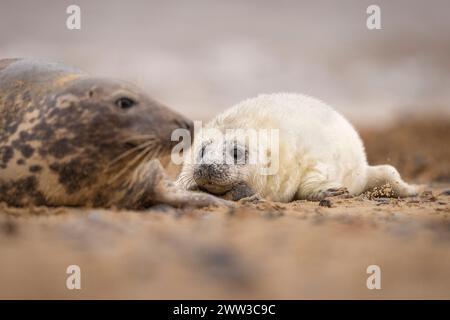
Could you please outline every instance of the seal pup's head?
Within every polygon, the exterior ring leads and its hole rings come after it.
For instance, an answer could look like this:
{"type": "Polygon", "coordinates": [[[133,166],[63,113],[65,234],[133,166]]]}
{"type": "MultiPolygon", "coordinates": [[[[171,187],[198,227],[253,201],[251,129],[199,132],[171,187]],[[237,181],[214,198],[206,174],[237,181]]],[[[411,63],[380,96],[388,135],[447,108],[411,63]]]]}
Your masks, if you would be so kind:
{"type": "Polygon", "coordinates": [[[258,193],[264,185],[267,178],[264,171],[270,163],[270,146],[266,137],[257,135],[250,129],[226,129],[214,128],[209,124],[198,135],[196,131],[195,139],[189,155],[185,159],[183,169],[176,182],[184,188],[193,190],[198,189],[217,195],[222,196],[235,200],[258,193]]]}
{"type": "Polygon", "coordinates": [[[203,141],[199,147],[194,150],[198,153],[194,156],[197,158],[193,168],[193,178],[196,184],[199,188],[214,194],[222,195],[229,191],[237,184],[244,182],[249,173],[248,170],[249,151],[246,145],[236,140],[228,140],[227,139],[207,139],[203,141]]]}

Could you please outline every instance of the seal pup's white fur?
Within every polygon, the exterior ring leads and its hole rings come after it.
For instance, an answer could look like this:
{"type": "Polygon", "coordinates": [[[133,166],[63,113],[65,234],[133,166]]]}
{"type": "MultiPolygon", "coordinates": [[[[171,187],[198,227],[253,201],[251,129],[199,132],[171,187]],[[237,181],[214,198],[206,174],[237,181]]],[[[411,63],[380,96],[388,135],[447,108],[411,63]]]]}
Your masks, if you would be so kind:
{"type": "MultiPolygon", "coordinates": [[[[287,202],[298,199],[318,200],[328,196],[336,195],[348,190],[351,195],[357,195],[369,189],[389,183],[395,195],[400,197],[416,195],[416,187],[404,182],[395,168],[389,165],[369,166],[362,141],[353,126],[341,115],[325,103],[308,96],[297,94],[278,93],[280,94],[265,94],[243,101],[220,114],[206,125],[205,128],[215,128],[224,133],[228,129],[250,128],[257,129],[279,128],[279,169],[275,175],[261,175],[257,165],[232,165],[218,170],[219,174],[205,185],[207,191],[221,195],[236,185],[244,183],[260,196],[274,201],[287,202]]],[[[201,137],[196,137],[190,152],[195,155],[199,153],[205,141],[209,143],[209,151],[203,151],[210,159],[221,155],[223,141],[215,141],[214,134],[205,134],[201,137]]],[[[188,189],[203,187],[193,178],[194,172],[199,165],[191,163],[196,158],[187,156],[177,183],[188,189]]],[[[267,143],[267,154],[275,152],[267,143]]],[[[239,134],[232,139],[240,140],[239,134]]]]}

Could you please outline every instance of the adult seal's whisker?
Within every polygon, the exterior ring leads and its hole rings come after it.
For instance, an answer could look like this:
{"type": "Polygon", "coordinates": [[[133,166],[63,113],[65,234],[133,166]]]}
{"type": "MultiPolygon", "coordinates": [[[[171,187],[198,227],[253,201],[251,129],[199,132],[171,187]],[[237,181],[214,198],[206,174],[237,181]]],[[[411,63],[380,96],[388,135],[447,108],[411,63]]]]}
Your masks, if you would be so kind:
{"type": "Polygon", "coordinates": [[[124,168],[123,168],[116,174],[113,177],[110,182],[113,183],[115,182],[125,174],[132,168],[138,165],[146,156],[148,154],[149,148],[145,148],[147,149],[142,150],[129,161],[124,168]]]}
{"type": "Polygon", "coordinates": [[[150,140],[154,141],[158,140],[157,136],[156,135],[144,134],[143,135],[139,135],[129,136],[120,140],[123,141],[125,143],[129,142],[130,143],[135,143],[141,141],[150,141],[150,140]]]}
{"type": "Polygon", "coordinates": [[[119,162],[119,161],[136,152],[142,149],[147,148],[157,143],[154,142],[156,141],[148,141],[143,143],[128,150],[117,157],[111,161],[108,167],[110,168],[111,167],[115,164],[119,162]]]}

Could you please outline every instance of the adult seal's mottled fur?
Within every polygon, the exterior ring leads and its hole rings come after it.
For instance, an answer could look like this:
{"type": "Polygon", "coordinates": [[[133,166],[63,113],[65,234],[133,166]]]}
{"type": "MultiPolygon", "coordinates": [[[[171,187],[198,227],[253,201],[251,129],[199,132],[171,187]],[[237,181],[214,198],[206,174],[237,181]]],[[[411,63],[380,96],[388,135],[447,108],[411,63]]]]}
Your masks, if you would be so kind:
{"type": "Polygon", "coordinates": [[[191,205],[196,206],[215,204],[221,201],[210,195],[188,192],[176,188],[165,175],[157,157],[169,154],[174,143],[170,139],[172,131],[178,128],[192,129],[190,121],[150,98],[135,87],[123,82],[91,77],[80,71],[60,64],[39,62],[25,59],[0,59],[0,200],[15,206],[38,205],[63,206],[114,206],[137,209],[161,203],[177,206],[191,205]]]}
{"type": "Polygon", "coordinates": [[[417,188],[404,182],[395,168],[389,165],[369,166],[361,139],[356,131],[349,122],[332,108],[320,101],[307,96],[295,94],[270,94],[246,100],[220,114],[206,125],[203,135],[197,135],[190,152],[194,155],[187,157],[177,183],[189,190],[200,189],[235,200],[258,196],[276,201],[287,202],[298,199],[319,200],[329,196],[346,194],[357,195],[365,191],[387,184],[391,185],[393,195],[402,197],[416,195],[417,188]],[[242,134],[242,129],[276,129],[279,134],[279,145],[269,143],[262,136],[256,145],[249,144],[246,136],[242,134]],[[273,163],[272,159],[278,161],[278,170],[270,174],[263,174],[265,167],[273,163]],[[253,163],[247,160],[252,158],[263,160],[253,163]]]}

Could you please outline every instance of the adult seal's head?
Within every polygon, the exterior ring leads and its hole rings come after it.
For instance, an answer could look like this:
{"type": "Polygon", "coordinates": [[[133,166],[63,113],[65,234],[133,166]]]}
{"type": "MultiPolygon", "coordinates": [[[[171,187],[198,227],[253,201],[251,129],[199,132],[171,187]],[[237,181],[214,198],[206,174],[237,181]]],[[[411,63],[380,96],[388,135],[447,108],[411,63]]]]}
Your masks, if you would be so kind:
{"type": "Polygon", "coordinates": [[[58,64],[16,59],[0,60],[0,199],[14,205],[40,204],[53,205],[99,205],[104,206],[126,204],[129,208],[156,202],[171,202],[160,195],[166,186],[158,185],[158,181],[166,181],[158,163],[152,163],[153,159],[169,153],[175,142],[171,142],[171,133],[180,128],[192,131],[191,121],[154,100],[131,84],[121,81],[92,77],[76,69],[58,64]]]}

